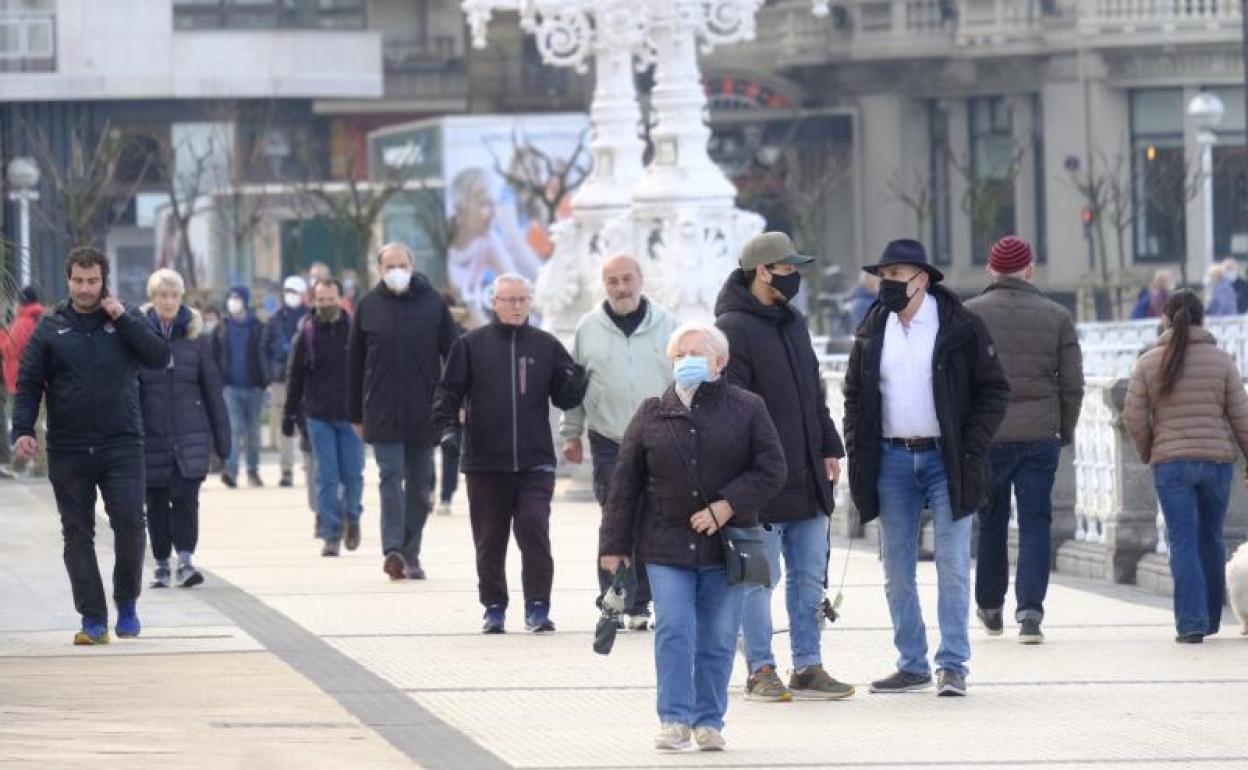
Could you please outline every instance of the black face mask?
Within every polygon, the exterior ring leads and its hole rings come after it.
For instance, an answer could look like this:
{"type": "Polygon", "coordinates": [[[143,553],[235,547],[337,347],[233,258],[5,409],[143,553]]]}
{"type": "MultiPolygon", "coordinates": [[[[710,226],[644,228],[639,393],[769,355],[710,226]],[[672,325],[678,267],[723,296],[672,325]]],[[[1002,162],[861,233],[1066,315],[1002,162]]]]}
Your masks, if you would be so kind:
{"type": "Polygon", "coordinates": [[[908,293],[909,281],[900,281],[885,279],[881,281],[878,297],[881,303],[891,312],[899,313],[907,307],[910,301],[908,293]]]}
{"type": "Polygon", "coordinates": [[[773,273],[771,284],[773,288],[780,292],[786,302],[792,301],[800,289],[801,275],[796,271],[787,275],[778,275],[773,273]]]}

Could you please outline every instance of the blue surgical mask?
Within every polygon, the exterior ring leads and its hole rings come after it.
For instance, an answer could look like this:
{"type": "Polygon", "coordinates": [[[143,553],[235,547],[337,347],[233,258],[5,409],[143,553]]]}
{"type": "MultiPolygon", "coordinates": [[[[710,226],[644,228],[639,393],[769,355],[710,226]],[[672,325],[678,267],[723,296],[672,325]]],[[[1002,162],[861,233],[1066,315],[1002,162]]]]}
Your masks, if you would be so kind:
{"type": "Polygon", "coordinates": [[[709,380],[712,375],[708,359],[701,356],[687,356],[675,362],[673,371],[676,383],[683,388],[688,389],[700,384],[709,380]]]}

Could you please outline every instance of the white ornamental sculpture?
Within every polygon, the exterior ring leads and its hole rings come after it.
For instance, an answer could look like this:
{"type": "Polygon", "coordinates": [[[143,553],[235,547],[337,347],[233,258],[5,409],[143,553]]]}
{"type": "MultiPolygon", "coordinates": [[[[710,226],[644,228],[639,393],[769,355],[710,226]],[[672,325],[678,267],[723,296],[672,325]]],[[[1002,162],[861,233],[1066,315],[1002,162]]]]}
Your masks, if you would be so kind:
{"type": "MultiPolygon", "coordinates": [[[[647,291],[684,320],[710,319],[716,294],[745,241],[763,229],[761,216],[734,207],[735,189],[707,154],[706,103],[696,53],[754,38],[754,18],[763,0],[462,0],[475,48],[486,46],[488,23],[495,10],[519,10],[521,29],[533,35],[545,63],[585,70],[592,57],[596,78],[590,113],[593,166],[587,181],[572,197],[572,216],[552,229],[553,254],[538,276],[536,300],[547,328],[567,339],[580,317],[602,298],[598,273],[603,258],[622,251],[638,255],[646,272],[647,291]],[[657,73],[651,103],[658,120],[651,133],[655,153],[649,168],[642,169],[643,145],[637,134],[641,118],[632,72],[654,64],[657,73]]],[[[827,15],[827,0],[813,0],[814,15],[827,15]]]]}

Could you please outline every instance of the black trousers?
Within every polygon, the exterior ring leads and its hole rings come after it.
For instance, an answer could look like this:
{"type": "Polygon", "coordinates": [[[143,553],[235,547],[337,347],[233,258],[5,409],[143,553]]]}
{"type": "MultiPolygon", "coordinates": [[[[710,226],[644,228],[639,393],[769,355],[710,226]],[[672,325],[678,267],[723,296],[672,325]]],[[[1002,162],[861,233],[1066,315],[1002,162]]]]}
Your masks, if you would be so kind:
{"type": "Polygon", "coordinates": [[[147,510],[147,523],[153,556],[158,560],[169,559],[172,550],[194,553],[198,538],[198,495],[203,479],[184,479],[175,467],[170,485],[148,487],[146,492],[147,510]]]}
{"type": "Polygon", "coordinates": [[[526,606],[533,602],[550,603],[554,566],[549,537],[549,522],[555,479],[552,471],[529,471],[516,473],[466,473],[470,518],[475,545],[480,601],[485,607],[509,605],[505,566],[510,530],[514,530],[522,561],[522,584],[526,606]]]}
{"type": "MultiPolygon", "coordinates": [[[[588,432],[593,468],[593,487],[595,498],[604,511],[609,493],[610,481],[615,469],[619,448],[618,443],[593,431],[588,432]]],[[[651,592],[645,565],[634,556],[626,587],[629,603],[626,614],[635,615],[647,612],[651,598],[651,592]]],[[[614,576],[609,572],[596,568],[600,590],[595,604],[600,607],[602,598],[612,583],[614,576]]],[[[638,504],[644,506],[644,500],[638,504]]]]}
{"type": "Polygon", "coordinates": [[[94,546],[97,487],[114,535],[115,565],[113,575],[113,598],[118,605],[133,602],[140,596],[145,543],[144,510],[144,457],[141,445],[81,452],[49,452],[49,474],[60,515],[64,542],[64,560],[69,576],[76,609],[88,622],[107,623],[108,611],[94,546]]]}

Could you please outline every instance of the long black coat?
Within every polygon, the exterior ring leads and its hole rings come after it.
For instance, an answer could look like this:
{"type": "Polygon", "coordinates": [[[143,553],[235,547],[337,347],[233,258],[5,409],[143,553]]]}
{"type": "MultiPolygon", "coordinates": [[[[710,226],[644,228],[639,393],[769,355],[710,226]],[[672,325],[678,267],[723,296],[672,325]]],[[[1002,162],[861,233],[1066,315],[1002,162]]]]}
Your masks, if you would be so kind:
{"type": "Polygon", "coordinates": [[[414,274],[407,292],[397,295],[381,283],[359,300],[352,320],[348,349],[347,409],[350,422],[363,424],[365,440],[371,443],[412,442],[434,443],[435,437],[431,416],[434,396],[444,362],[456,337],[455,327],[445,303],[421,274],[414,274]]]}
{"type": "Polygon", "coordinates": [[[599,554],[626,555],[636,551],[640,561],[680,567],[696,567],[724,563],[720,537],[700,534],[691,528],[690,517],[705,506],[698,487],[710,503],[724,499],[733,509],[730,526],[757,525],[760,510],[782,487],[787,472],[782,445],[761,397],[721,380],[700,385],[688,410],[671,385],[661,398],[647,398],[633,418],[622,441],[599,536],[599,554]],[[698,484],[692,480],[689,469],[696,471],[698,484]],[[644,494],[645,504],[637,513],[644,494]]]}
{"type": "Polygon", "coordinates": [[[724,374],[729,382],[762,396],[783,445],[789,474],[783,488],[764,508],[760,518],[765,522],[781,522],[805,519],[834,510],[834,497],[823,458],[842,458],[846,453],[828,409],[825,388],[804,316],[787,305],[764,306],[751,294],[745,274],[738,269],[729,276],[715,305],[716,323],[730,342],[730,358],[724,374]]]}
{"type": "MultiPolygon", "coordinates": [[[[940,440],[954,518],[961,518],[985,505],[990,487],[990,470],[987,454],[991,440],[1004,416],[1009,402],[1009,384],[987,329],[979,317],[964,308],[957,296],[938,284],[928,289],[938,305],[939,325],[932,358],[934,399],[941,433],[940,440]]],[[[890,312],[877,302],[860,325],[849,358],[845,386],[845,436],[849,452],[851,493],[862,521],[870,521],[879,515],[878,482],[882,433],[882,402],[879,371],[886,325],[890,312]]]]}
{"type": "Polygon", "coordinates": [[[114,321],[102,310],[85,315],[72,311],[67,300],[43,316],[22,355],[12,420],[14,437],[33,435],[41,398],[47,397],[47,445],[51,452],[84,451],[123,446],[139,446],[143,440],[143,421],[139,393],[138,374],[140,366],[160,366],[168,360],[169,348],[165,340],[153,331],[137,310],[129,310],[114,321]]]}
{"type": "MultiPolygon", "coordinates": [[[[221,374],[211,353],[210,339],[202,334],[202,319],[198,312],[184,305],[179,310],[168,335],[171,356],[160,366],[142,368],[140,372],[140,388],[145,434],[146,485],[151,488],[172,484],[174,467],[184,479],[201,479],[207,476],[211,451],[224,459],[230,452],[231,431],[224,400],[221,374]]],[[[155,310],[147,309],[147,321],[158,335],[162,332],[155,310]]]]}
{"type": "Polygon", "coordinates": [[[460,407],[465,407],[464,442],[460,468],[466,472],[515,472],[556,466],[549,412],[550,403],[563,411],[581,405],[589,379],[554,335],[529,325],[509,326],[496,321],[466,333],[455,342],[436,396],[435,419],[441,435],[456,429],[460,407]]]}

